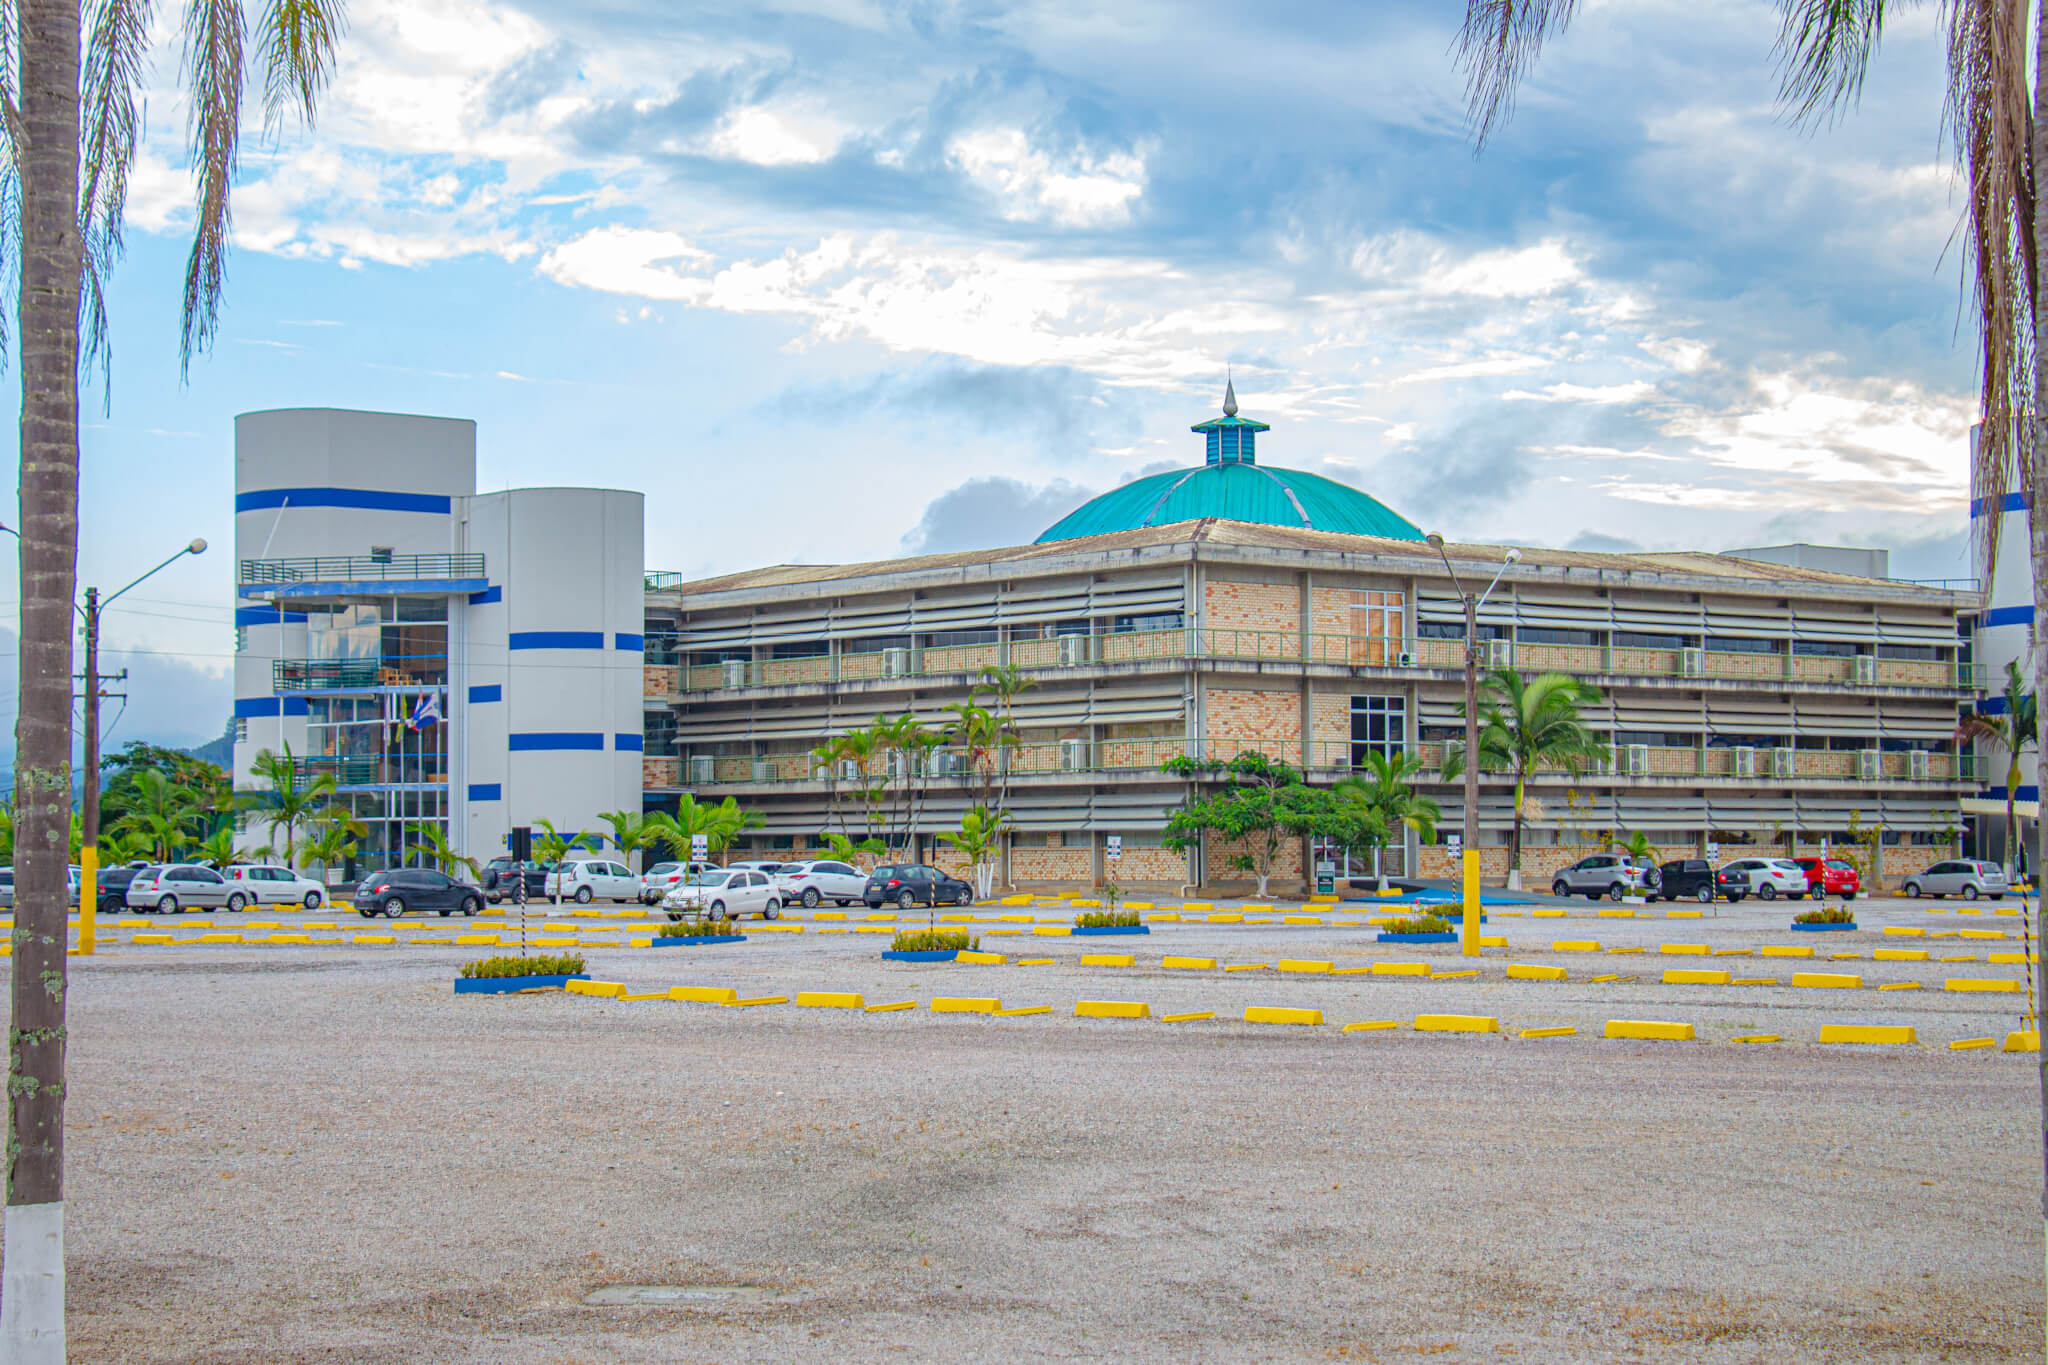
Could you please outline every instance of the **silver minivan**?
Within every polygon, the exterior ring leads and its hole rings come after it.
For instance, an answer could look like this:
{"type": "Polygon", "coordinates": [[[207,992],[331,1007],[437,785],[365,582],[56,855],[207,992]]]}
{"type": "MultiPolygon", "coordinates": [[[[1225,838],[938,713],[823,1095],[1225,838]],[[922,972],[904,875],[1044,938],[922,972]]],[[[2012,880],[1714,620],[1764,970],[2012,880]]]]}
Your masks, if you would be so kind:
{"type": "Polygon", "coordinates": [[[2009,889],[2007,877],[2002,867],[1996,863],[1979,860],[1949,860],[1934,864],[1925,871],[1908,877],[1903,884],[1903,892],[1908,897],[1957,895],[1967,900],[1977,900],[1979,896],[2002,900],[2009,889]]]}

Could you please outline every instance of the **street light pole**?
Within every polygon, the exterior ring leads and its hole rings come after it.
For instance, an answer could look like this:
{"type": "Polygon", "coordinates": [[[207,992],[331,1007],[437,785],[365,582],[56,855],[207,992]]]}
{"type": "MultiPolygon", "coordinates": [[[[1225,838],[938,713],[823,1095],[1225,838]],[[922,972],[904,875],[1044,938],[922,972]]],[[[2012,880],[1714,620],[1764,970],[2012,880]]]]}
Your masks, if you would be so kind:
{"type": "Polygon", "coordinates": [[[1425,539],[1437,551],[1463,604],[1465,620],[1465,711],[1463,819],[1461,880],[1463,915],[1461,942],[1463,956],[1479,956],[1481,907],[1478,835],[1479,756],[1477,611],[1499,581],[1508,566],[1520,559],[1520,550],[1511,549],[1484,592],[1476,595],[1464,590],[1448,558],[1443,537],[1433,532],[1425,539]]]}

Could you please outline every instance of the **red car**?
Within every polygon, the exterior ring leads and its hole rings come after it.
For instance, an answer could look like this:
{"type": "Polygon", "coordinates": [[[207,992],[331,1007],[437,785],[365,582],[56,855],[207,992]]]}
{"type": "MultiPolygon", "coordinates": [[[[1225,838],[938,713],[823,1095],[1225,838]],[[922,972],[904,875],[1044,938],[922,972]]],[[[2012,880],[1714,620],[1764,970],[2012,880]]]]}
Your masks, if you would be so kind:
{"type": "Polygon", "coordinates": [[[1854,899],[1860,890],[1860,875],[1852,864],[1840,858],[1801,857],[1792,860],[1806,873],[1811,893],[1817,897],[1824,894],[1838,896],[1845,900],[1854,899]]]}

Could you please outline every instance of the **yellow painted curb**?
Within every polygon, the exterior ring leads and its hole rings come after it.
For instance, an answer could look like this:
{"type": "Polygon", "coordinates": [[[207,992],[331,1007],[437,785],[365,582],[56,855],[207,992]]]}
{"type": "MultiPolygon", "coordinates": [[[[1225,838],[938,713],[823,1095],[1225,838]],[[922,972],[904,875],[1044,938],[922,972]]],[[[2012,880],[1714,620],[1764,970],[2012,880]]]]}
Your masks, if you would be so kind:
{"type": "Polygon", "coordinates": [[[1477,969],[1464,969],[1445,972],[1431,971],[1430,980],[1442,980],[1477,977],[1478,973],[1477,969]]]}
{"type": "Polygon", "coordinates": [[[912,1000],[886,1003],[864,1006],[864,1013],[870,1013],[896,1012],[915,1009],[918,1001],[912,1000]]]}
{"type": "Polygon", "coordinates": [[[136,945],[155,945],[168,944],[174,942],[174,935],[167,933],[154,933],[150,934],[134,934],[130,941],[136,945]]]}
{"type": "Polygon", "coordinates": [[[1508,980],[1559,981],[1567,979],[1567,969],[1563,967],[1534,964],[1510,964],[1505,971],[1508,980]]]}
{"type": "Polygon", "coordinates": [[[1876,987],[1880,991],[1890,991],[1914,989],[1922,989],[1922,983],[1915,981],[1907,981],[1905,982],[1887,983],[1876,987]]]}
{"type": "Polygon", "coordinates": [[[2005,930],[1964,929],[1959,932],[1959,938],[1970,940],[2002,940],[2008,937],[2005,930]]]}
{"type": "Polygon", "coordinates": [[[1038,936],[1072,936],[1072,926],[1056,926],[1040,925],[1033,928],[1032,933],[1038,936]]]}
{"type": "Polygon", "coordinates": [[[1552,945],[1553,951],[1576,951],[1596,952],[1601,951],[1601,944],[1595,940],[1555,940],[1552,945]]]}
{"type": "Polygon", "coordinates": [[[1303,916],[1291,915],[1283,917],[1282,923],[1289,925],[1311,925],[1320,926],[1322,921],[1320,916],[1303,916]]]}
{"type": "Polygon", "coordinates": [[[1551,908],[1539,908],[1531,911],[1531,918],[1566,918],[1568,913],[1565,909],[1551,908]]]}
{"type": "Polygon", "coordinates": [[[1997,1044],[1997,1040],[1992,1037],[1966,1039],[1953,1041],[1949,1046],[1950,1050],[1970,1050],[1994,1048],[1997,1044]]]}
{"type": "Polygon", "coordinates": [[[1159,1022],[1182,1022],[1212,1020],[1216,1017],[1213,1011],[1199,1011],[1186,1013],[1159,1016],[1159,1022]]]}
{"type": "Polygon", "coordinates": [[[1931,953],[1922,949],[1890,949],[1880,948],[1873,951],[1873,960],[1886,961],[1928,961],[1931,953]]]}
{"type": "Polygon", "coordinates": [[[936,997],[931,1001],[930,1008],[933,1013],[970,1013],[993,1014],[1001,1008],[1000,999],[972,997],[936,997]]]}
{"type": "Polygon", "coordinates": [[[840,1008],[865,1010],[866,1003],[862,994],[842,992],[799,991],[795,1002],[799,1007],[816,1008],[840,1008]]]}
{"type": "Polygon", "coordinates": [[[1712,956],[1712,946],[1705,944],[1664,944],[1659,947],[1659,953],[1664,955],[1687,956],[1712,956]]]}
{"type": "Polygon", "coordinates": [[[1765,957],[1782,957],[1811,958],[1815,956],[1815,949],[1809,946],[1764,945],[1758,949],[1758,955],[1765,957]]]}
{"type": "MultiPolygon", "coordinates": [[[[1991,964],[2014,965],[2025,965],[2029,959],[2029,955],[2024,952],[1994,952],[1988,954],[1986,960],[1991,964]]],[[[2038,953],[2034,957],[2038,961],[2038,953]]]]}
{"type": "Polygon", "coordinates": [[[1264,1006],[1247,1006],[1244,1013],[1243,1022],[1288,1025],[1321,1026],[1324,1021],[1320,1010],[1303,1008],[1264,1006]]]}
{"type": "Polygon", "coordinates": [[[1698,969],[1669,969],[1663,975],[1663,984],[1692,985],[1732,985],[1732,974],[1727,971],[1698,969]]]}
{"type": "Polygon", "coordinates": [[[1244,914],[1224,912],[1209,914],[1206,918],[1206,922],[1228,924],[1243,923],[1245,919],[1244,914]]]}
{"type": "Polygon", "coordinates": [[[1820,1028],[1819,1043],[1826,1044],[1904,1045],[1918,1043],[1916,1030],[1910,1026],[1884,1025],[1825,1024],[1820,1028]]]}
{"type": "Polygon", "coordinates": [[[1529,1028],[1520,1030],[1518,1036],[1525,1039],[1535,1039],[1570,1036],[1575,1036],[1578,1030],[1573,1026],[1558,1026],[1556,1027],[1547,1027],[1529,1028]]]}
{"type": "Polygon", "coordinates": [[[1773,1034],[1758,1034],[1733,1037],[1730,1041],[1739,1044],[1756,1044],[1779,1043],[1783,1041],[1781,1036],[1773,1034]]]}
{"type": "Polygon", "coordinates": [[[1370,974],[1374,976],[1409,976],[1426,977],[1431,974],[1431,964],[1427,962],[1387,962],[1370,964],[1370,974]]]}
{"type": "Polygon", "coordinates": [[[1133,955],[1113,954],[1084,954],[1081,958],[1081,965],[1088,966],[1115,967],[1131,967],[1135,962],[1133,955]]]}
{"type": "Polygon", "coordinates": [[[1181,921],[1182,915],[1172,912],[1150,914],[1146,917],[1148,923],[1176,923],[1181,921]]]}
{"type": "Polygon", "coordinates": [[[1162,967],[1168,969],[1213,970],[1217,967],[1217,960],[1208,958],[1181,956],[1166,956],[1162,962],[1162,967]]]}
{"type": "Polygon", "coordinates": [[[1151,1018],[1149,1005],[1144,1002],[1093,1000],[1081,1000],[1076,1002],[1075,1017],[1115,1019],[1151,1018]]]}
{"type": "Polygon", "coordinates": [[[1000,965],[1006,961],[1005,955],[998,953],[970,950],[961,950],[956,955],[955,962],[973,965],[1000,965]]]}
{"type": "Polygon", "coordinates": [[[1483,948],[1490,947],[1505,948],[1509,946],[1506,934],[1487,935],[1482,933],[1479,937],[1479,946],[1483,948]]]}
{"type": "Polygon", "coordinates": [[[999,1009],[994,1012],[997,1017],[1016,1017],[1043,1014],[1049,1014],[1051,1010],[1051,1005],[1037,1005],[1033,1006],[1011,1007],[999,1009]]]}
{"type": "Polygon", "coordinates": [[[1598,918],[1636,918],[1636,912],[1632,909],[1625,908],[1619,909],[1602,908],[1596,912],[1598,918]]]}
{"type": "Polygon", "coordinates": [[[1414,1027],[1417,1031],[1442,1032],[1499,1033],[1498,1019],[1488,1016],[1445,1014],[1423,1014],[1416,1017],[1414,1027]]]}
{"type": "Polygon", "coordinates": [[[724,1005],[731,1004],[739,998],[736,989],[728,988],[680,986],[669,989],[669,999],[679,1002],[724,1005]]]}
{"type": "Polygon", "coordinates": [[[2037,1053],[2040,1049],[2040,1037],[2038,1029],[2009,1032],[2001,1050],[2006,1052],[2037,1053]]]}
{"type": "Polygon", "coordinates": [[[1341,1032],[1394,1030],[1400,1028],[1399,1022],[1392,1020],[1374,1020],[1370,1021],[1359,1021],[1343,1025],[1341,1032]]]}
{"type": "Polygon", "coordinates": [[[627,991],[625,985],[620,983],[580,980],[572,980],[565,983],[565,993],[572,995],[600,998],[611,998],[621,996],[627,991]]]}
{"type": "Polygon", "coordinates": [[[1604,1037],[1611,1039],[1628,1039],[1670,1041],[1692,1041],[1696,1039],[1695,1027],[1690,1023],[1635,1020],[1608,1020],[1605,1026],[1604,1037]]]}
{"type": "Polygon", "coordinates": [[[1026,966],[1053,965],[1057,959],[1045,958],[1032,958],[1030,959],[1020,959],[1011,965],[1026,966]]]}
{"type": "Polygon", "coordinates": [[[1226,972],[1233,972],[1257,970],[1271,970],[1271,964],[1253,963],[1255,964],[1235,964],[1223,966],[1222,970],[1226,972]]]}
{"type": "Polygon", "coordinates": [[[727,1002],[725,1007],[741,1008],[757,1006],[764,1006],[785,1004],[789,1003],[788,997],[779,995],[748,998],[742,998],[727,1002]]]}
{"type": "Polygon", "coordinates": [[[1334,963],[1328,961],[1310,960],[1292,960],[1283,958],[1278,961],[1278,971],[1285,973],[1327,974],[1333,970],[1334,963]]]}
{"type": "Polygon", "coordinates": [[[1908,937],[1923,937],[1926,933],[1925,928],[1915,927],[1887,926],[1882,930],[1883,936],[1908,937]]]}
{"type": "Polygon", "coordinates": [[[1669,910],[1664,912],[1667,919],[1699,919],[1704,918],[1705,912],[1694,910],[1669,910]]]}
{"type": "Polygon", "coordinates": [[[1831,989],[1852,989],[1861,988],[1863,984],[1862,976],[1841,973],[1795,972],[1790,980],[1793,987],[1831,989]]]}
{"type": "Polygon", "coordinates": [[[2021,989],[2021,983],[2013,980],[1970,978],[1947,978],[1943,989],[1954,992],[1991,993],[2018,993],[2021,989]]]}

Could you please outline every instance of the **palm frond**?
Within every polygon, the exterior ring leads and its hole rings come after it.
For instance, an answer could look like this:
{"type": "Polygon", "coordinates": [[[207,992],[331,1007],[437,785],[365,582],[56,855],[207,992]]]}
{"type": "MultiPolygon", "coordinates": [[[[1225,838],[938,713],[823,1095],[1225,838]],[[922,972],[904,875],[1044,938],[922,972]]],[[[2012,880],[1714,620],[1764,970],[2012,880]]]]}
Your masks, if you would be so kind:
{"type": "Polygon", "coordinates": [[[1456,59],[1467,75],[1468,119],[1474,131],[1475,149],[1482,149],[1495,129],[1511,114],[1516,91],[1540,52],[1545,39],[1571,22],[1579,0],[1468,0],[1465,17],[1455,45],[1456,59]]]}
{"type": "Polygon", "coordinates": [[[1886,15],[1886,0],[1780,0],[1781,27],[1774,51],[1780,70],[1780,98],[1796,122],[1830,121],[1859,100],[1867,69],[1879,46],[1886,15]]]}
{"type": "Polygon", "coordinates": [[[237,165],[244,80],[245,18],[240,0],[192,0],[186,16],[185,75],[191,101],[190,150],[197,178],[195,236],[186,271],[181,349],[181,373],[189,374],[191,356],[209,346],[217,326],[231,222],[229,197],[237,165]]]}
{"type": "Polygon", "coordinates": [[[81,78],[82,176],[79,217],[82,246],[80,365],[88,370],[96,359],[101,369],[103,406],[111,410],[111,355],[107,331],[106,291],[111,272],[123,253],[122,231],[130,172],[141,127],[137,93],[146,77],[148,32],[153,0],[91,0],[81,78]]]}
{"type": "Polygon", "coordinates": [[[260,48],[264,66],[265,126],[274,132],[281,126],[287,106],[308,126],[314,122],[320,93],[332,77],[336,47],[345,27],[345,7],[341,0],[271,0],[260,19],[260,48]]]}

